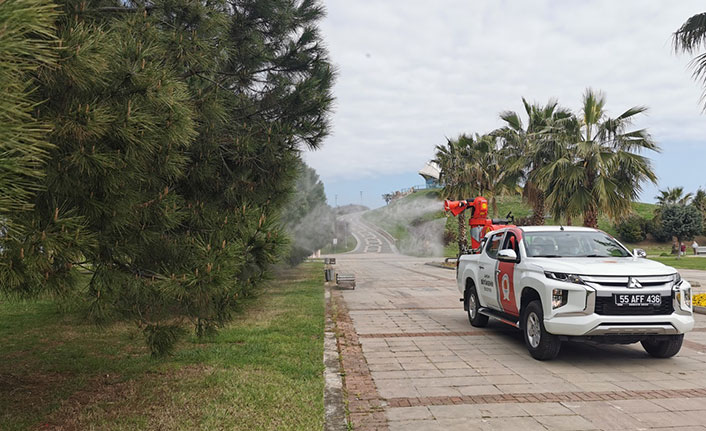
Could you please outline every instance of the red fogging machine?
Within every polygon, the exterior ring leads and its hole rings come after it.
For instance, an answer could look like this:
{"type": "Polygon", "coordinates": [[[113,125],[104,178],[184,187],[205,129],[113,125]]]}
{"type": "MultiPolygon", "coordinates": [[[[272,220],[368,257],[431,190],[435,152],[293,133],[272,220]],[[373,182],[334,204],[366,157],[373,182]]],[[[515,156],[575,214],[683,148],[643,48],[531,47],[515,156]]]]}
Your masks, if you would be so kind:
{"type": "Polygon", "coordinates": [[[514,218],[509,212],[506,219],[488,219],[488,201],[483,197],[476,197],[475,199],[469,200],[459,200],[455,201],[449,200],[444,200],[444,210],[451,213],[453,216],[457,216],[470,208],[469,225],[471,229],[471,252],[476,253],[480,251],[481,243],[482,239],[488,232],[509,226],[513,226],[514,218]]]}

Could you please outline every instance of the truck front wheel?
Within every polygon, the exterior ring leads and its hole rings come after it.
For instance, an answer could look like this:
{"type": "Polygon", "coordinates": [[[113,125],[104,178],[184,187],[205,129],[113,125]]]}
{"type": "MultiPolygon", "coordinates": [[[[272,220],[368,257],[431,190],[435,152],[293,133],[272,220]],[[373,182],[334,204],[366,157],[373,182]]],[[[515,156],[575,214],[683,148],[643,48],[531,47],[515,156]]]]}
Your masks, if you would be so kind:
{"type": "Polygon", "coordinates": [[[534,300],[527,305],[523,310],[521,323],[525,341],[530,354],[536,359],[541,360],[549,360],[554,358],[558,355],[561,345],[559,337],[546,331],[543,321],[543,310],[540,300],[534,300]]]}
{"type": "Polygon", "coordinates": [[[489,320],[488,316],[479,313],[480,305],[476,291],[474,287],[470,287],[468,294],[468,316],[470,324],[475,327],[485,327],[489,320]]]}
{"type": "Polygon", "coordinates": [[[676,335],[671,335],[651,338],[640,341],[646,352],[650,355],[657,358],[668,358],[677,354],[680,350],[683,342],[684,334],[680,334],[676,335]]]}

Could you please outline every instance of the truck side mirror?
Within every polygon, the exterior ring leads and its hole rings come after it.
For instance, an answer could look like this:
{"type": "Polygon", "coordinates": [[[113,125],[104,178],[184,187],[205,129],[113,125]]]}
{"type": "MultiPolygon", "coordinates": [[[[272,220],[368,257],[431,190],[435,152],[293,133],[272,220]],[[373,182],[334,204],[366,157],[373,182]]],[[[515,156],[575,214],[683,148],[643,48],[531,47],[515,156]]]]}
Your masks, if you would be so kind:
{"type": "Polygon", "coordinates": [[[634,249],[633,252],[633,256],[637,258],[646,258],[647,256],[647,254],[645,250],[643,249],[634,249]]]}
{"type": "Polygon", "coordinates": [[[517,255],[515,251],[511,249],[503,249],[498,252],[497,256],[498,260],[499,260],[503,262],[516,262],[517,260],[517,255]]]}

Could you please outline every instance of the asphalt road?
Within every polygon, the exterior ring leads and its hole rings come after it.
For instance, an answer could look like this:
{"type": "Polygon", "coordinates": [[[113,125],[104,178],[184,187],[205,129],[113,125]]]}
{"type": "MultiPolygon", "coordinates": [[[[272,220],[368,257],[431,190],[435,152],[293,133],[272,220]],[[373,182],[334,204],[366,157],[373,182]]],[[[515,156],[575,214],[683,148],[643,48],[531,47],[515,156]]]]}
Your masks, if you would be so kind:
{"type": "Polygon", "coordinates": [[[394,239],[388,234],[375,226],[364,221],[362,217],[363,211],[342,216],[341,218],[349,222],[352,235],[356,238],[357,244],[356,248],[350,252],[354,254],[363,253],[391,253],[396,254],[397,250],[394,244],[394,239]]]}

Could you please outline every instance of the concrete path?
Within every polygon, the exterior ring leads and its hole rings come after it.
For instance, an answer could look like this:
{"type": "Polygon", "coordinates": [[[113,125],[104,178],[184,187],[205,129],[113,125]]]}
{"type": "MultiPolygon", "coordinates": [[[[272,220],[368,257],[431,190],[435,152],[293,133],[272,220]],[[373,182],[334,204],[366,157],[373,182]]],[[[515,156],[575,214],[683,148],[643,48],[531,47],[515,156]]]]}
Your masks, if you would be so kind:
{"type": "Polygon", "coordinates": [[[548,362],[535,361],[527,352],[520,332],[494,321],[482,329],[471,327],[460,302],[453,271],[423,265],[428,260],[375,251],[371,240],[359,249],[368,253],[337,255],[337,270],[356,275],[356,290],[333,292],[348,402],[354,429],[425,430],[625,430],[706,430],[706,316],[697,315],[697,330],[688,334],[682,351],[675,358],[659,360],[648,357],[640,345],[617,346],[565,343],[558,358],[548,362]]]}

